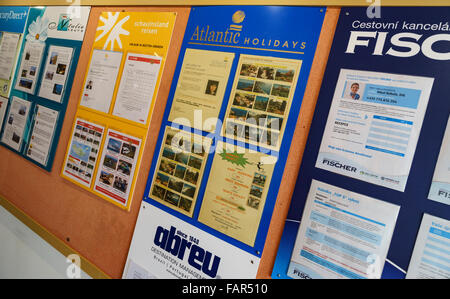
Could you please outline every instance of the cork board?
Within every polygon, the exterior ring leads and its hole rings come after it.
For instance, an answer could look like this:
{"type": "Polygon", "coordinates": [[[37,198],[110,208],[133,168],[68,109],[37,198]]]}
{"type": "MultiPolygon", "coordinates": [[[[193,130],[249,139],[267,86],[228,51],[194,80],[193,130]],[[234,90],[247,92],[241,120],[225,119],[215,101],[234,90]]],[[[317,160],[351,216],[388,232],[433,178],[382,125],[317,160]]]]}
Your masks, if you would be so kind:
{"type": "Polygon", "coordinates": [[[3,148],[0,149],[0,194],[26,213],[33,219],[70,246],[112,278],[121,278],[144,190],[156,139],[170,87],[190,9],[186,7],[92,7],[84,41],[81,52],[57,149],[52,171],[47,173],[31,163],[3,148]],[[136,187],[129,212],[124,211],[62,178],[60,174],[61,167],[64,161],[65,150],[70,137],[70,133],[79,99],[85,73],[87,69],[89,56],[94,40],[99,16],[102,11],[159,11],[176,12],[177,16],[170,47],[161,82],[142,160],[136,183],[136,187]]]}
{"type": "MultiPolygon", "coordinates": [[[[52,171],[48,173],[24,159],[3,148],[0,148],[0,194],[65,243],[112,278],[120,278],[123,270],[145,188],[147,178],[170,87],[189,14],[190,8],[178,6],[174,7],[92,7],[86,34],[78,64],[52,171]],[[60,177],[60,171],[79,99],[99,16],[102,11],[171,11],[178,12],[171,43],[152,118],[133,197],[130,212],[124,211],[60,177]]],[[[339,14],[340,8],[328,8],[325,18],[293,139],[271,223],[263,253],[257,278],[270,278],[279,243],[301,160],[321,83],[339,14]]]]}

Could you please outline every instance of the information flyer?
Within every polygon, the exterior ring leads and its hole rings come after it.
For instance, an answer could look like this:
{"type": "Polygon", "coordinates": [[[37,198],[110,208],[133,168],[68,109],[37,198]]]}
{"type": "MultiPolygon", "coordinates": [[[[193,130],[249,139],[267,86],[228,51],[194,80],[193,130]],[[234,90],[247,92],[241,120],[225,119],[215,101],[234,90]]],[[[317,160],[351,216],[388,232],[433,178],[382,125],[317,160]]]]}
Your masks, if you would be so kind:
{"type": "Polygon", "coordinates": [[[248,245],[253,246],[259,226],[275,164],[276,158],[254,151],[229,144],[218,142],[208,182],[206,187],[198,220],[203,223],[215,229],[248,245]]]}
{"type": "Polygon", "coordinates": [[[450,221],[440,218],[432,216],[428,214],[424,214],[416,241],[411,260],[408,269],[406,277],[408,279],[450,279],[450,221]]]}
{"type": "Polygon", "coordinates": [[[69,154],[66,157],[63,173],[72,179],[85,186],[90,188],[94,172],[104,131],[104,127],[87,121],[83,119],[77,118],[70,142],[69,154]]]}
{"type": "Polygon", "coordinates": [[[408,177],[433,83],[434,78],[401,75],[345,69],[341,69],[316,163],[316,167],[400,191],[404,191],[408,177]]]}
{"type": "Polygon", "coordinates": [[[65,89],[65,85],[67,76],[71,62],[73,52],[73,48],[67,47],[53,46],[53,45],[48,48],[48,55],[41,84],[39,91],[39,96],[44,98],[58,102],[61,102],[62,95],[65,89]]]}
{"type": "Polygon", "coordinates": [[[380,278],[387,254],[400,207],[395,205],[314,180],[313,179],[310,189],[292,254],[287,275],[293,278],[351,278],[355,279],[372,278],[380,278]]]}
{"type": "Polygon", "coordinates": [[[114,108],[113,115],[125,118],[142,124],[146,124],[153,98],[156,91],[156,85],[162,62],[160,57],[144,54],[128,53],[123,70],[114,108]]]}
{"type": "Polygon", "coordinates": [[[113,95],[122,57],[122,52],[117,52],[94,49],[92,55],[91,59],[80,105],[106,113],[108,113],[113,95]]]}
{"type": "Polygon", "coordinates": [[[8,80],[9,81],[11,77],[14,65],[17,52],[18,45],[20,40],[20,34],[16,33],[0,32],[1,37],[0,44],[0,79],[8,80]]]}
{"type": "Polygon", "coordinates": [[[36,105],[36,112],[34,120],[34,125],[32,130],[26,155],[33,160],[43,165],[46,165],[48,160],[49,152],[53,139],[55,128],[59,113],[54,110],[41,105],[36,105]]]}
{"type": "Polygon", "coordinates": [[[37,78],[39,74],[41,65],[42,58],[44,53],[45,43],[38,41],[31,40],[25,42],[25,44],[19,69],[18,76],[16,80],[16,84],[15,89],[22,91],[27,93],[34,94],[35,91],[37,78]]]}
{"type": "Polygon", "coordinates": [[[187,132],[166,127],[164,140],[160,152],[157,166],[155,172],[149,197],[181,213],[192,217],[193,212],[195,205],[211,143],[211,139],[187,132]]]}
{"type": "Polygon", "coordinates": [[[234,57],[235,53],[193,49],[187,48],[185,54],[178,81],[168,121],[177,123],[208,132],[213,132],[218,118],[234,57]],[[206,128],[203,123],[209,119],[212,120],[206,128]]]}
{"type": "Polygon", "coordinates": [[[94,190],[114,201],[126,206],[128,201],[136,167],[136,163],[140,152],[141,140],[133,136],[127,135],[117,131],[110,129],[107,132],[106,138],[102,152],[102,156],[97,171],[94,190]]]}
{"type": "Polygon", "coordinates": [[[5,115],[8,103],[8,99],[1,96],[0,97],[0,131],[1,131],[3,123],[3,122],[5,115]]]}
{"type": "Polygon", "coordinates": [[[431,186],[429,192],[428,199],[440,202],[445,204],[450,205],[450,117],[447,124],[438,159],[436,165],[431,186]]]}
{"type": "Polygon", "coordinates": [[[241,55],[239,61],[229,102],[222,134],[227,137],[271,148],[279,148],[297,83],[301,65],[301,60],[295,60],[263,56],[241,55]]]}
{"type": "Polygon", "coordinates": [[[24,135],[24,131],[26,127],[30,108],[32,103],[14,96],[12,98],[10,107],[5,124],[2,139],[2,143],[6,144],[17,151],[20,151],[23,141],[24,135]]]}

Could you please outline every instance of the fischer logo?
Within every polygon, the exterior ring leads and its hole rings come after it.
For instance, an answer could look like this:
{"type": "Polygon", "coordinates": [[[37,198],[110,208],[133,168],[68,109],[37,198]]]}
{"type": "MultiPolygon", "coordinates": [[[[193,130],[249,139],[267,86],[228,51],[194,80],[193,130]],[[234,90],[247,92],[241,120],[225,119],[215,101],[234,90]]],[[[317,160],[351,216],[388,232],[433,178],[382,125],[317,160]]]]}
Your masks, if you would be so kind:
{"type": "Polygon", "coordinates": [[[446,190],[440,189],[438,192],[438,196],[448,198],[450,198],[450,192],[449,192],[446,190]]]}
{"type": "Polygon", "coordinates": [[[217,256],[206,250],[200,247],[198,239],[190,236],[188,241],[188,236],[173,226],[172,225],[169,231],[161,226],[157,226],[156,232],[154,240],[154,244],[180,260],[184,261],[186,260],[189,265],[202,272],[212,278],[216,277],[218,269],[220,264],[221,258],[217,256]]]}
{"type": "Polygon", "coordinates": [[[347,165],[343,164],[338,161],[332,160],[330,160],[326,158],[324,158],[322,162],[322,163],[327,165],[330,166],[342,169],[347,171],[356,172],[357,170],[357,168],[353,166],[349,165],[347,165]]]}
{"type": "Polygon", "coordinates": [[[293,274],[298,276],[299,278],[304,279],[312,279],[309,275],[299,270],[295,269],[293,270],[293,274]]]}

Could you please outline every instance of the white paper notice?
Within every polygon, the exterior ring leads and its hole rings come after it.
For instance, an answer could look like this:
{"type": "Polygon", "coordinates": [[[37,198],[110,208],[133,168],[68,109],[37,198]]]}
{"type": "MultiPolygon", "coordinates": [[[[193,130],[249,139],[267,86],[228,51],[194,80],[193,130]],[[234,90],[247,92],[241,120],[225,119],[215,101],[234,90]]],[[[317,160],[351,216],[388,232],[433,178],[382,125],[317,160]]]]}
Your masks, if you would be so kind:
{"type": "Polygon", "coordinates": [[[316,163],[316,167],[396,190],[404,191],[407,181],[434,79],[430,78],[354,70],[342,69],[339,76],[318,156],[316,163]]]}
{"type": "Polygon", "coordinates": [[[450,221],[426,214],[424,214],[408,270],[406,277],[408,279],[450,279],[450,221]]]}
{"type": "Polygon", "coordinates": [[[20,34],[4,32],[1,40],[0,49],[0,79],[10,80],[12,71],[14,64],[18,45],[20,37],[20,34]]]}
{"type": "Polygon", "coordinates": [[[47,163],[49,152],[53,140],[54,132],[59,112],[40,105],[36,105],[37,109],[34,121],[34,125],[26,154],[28,157],[41,164],[46,165],[47,163]]]}
{"type": "Polygon", "coordinates": [[[297,236],[287,275],[294,278],[380,278],[400,207],[395,205],[314,180],[313,179],[297,236]]]}
{"type": "Polygon", "coordinates": [[[94,171],[104,131],[104,127],[97,124],[91,123],[82,119],[77,118],[70,144],[69,152],[64,165],[64,174],[74,180],[87,187],[90,187],[94,173],[94,171]]]}
{"type": "Polygon", "coordinates": [[[117,52],[94,49],[91,60],[80,105],[106,113],[108,113],[110,106],[118,73],[120,67],[122,56],[122,52],[117,52]]]}
{"type": "Polygon", "coordinates": [[[0,96],[0,131],[1,131],[4,118],[5,115],[8,102],[8,99],[0,96]]]}
{"type": "Polygon", "coordinates": [[[162,61],[160,57],[142,54],[128,53],[125,63],[114,108],[113,114],[142,124],[146,123],[154,96],[156,84],[162,61]]]}
{"type": "Polygon", "coordinates": [[[255,279],[260,261],[260,258],[214,236],[146,202],[142,201],[127,260],[122,278],[141,278],[146,274],[152,278],[165,279],[172,279],[176,278],[183,279],[255,279]]]}
{"type": "Polygon", "coordinates": [[[125,206],[126,206],[129,198],[131,187],[135,172],[141,144],[141,139],[131,136],[109,129],[107,133],[106,138],[102,152],[102,157],[98,167],[94,190],[125,206]]]}
{"type": "Polygon", "coordinates": [[[17,151],[19,151],[22,145],[24,131],[27,125],[27,121],[31,104],[32,103],[17,97],[13,97],[11,103],[8,115],[5,124],[4,132],[2,138],[2,143],[6,144],[17,151]]]}
{"type": "Polygon", "coordinates": [[[36,82],[40,69],[43,54],[45,46],[45,43],[34,41],[27,41],[25,44],[20,65],[18,76],[16,83],[15,89],[29,93],[34,94],[36,86],[36,82]]]}
{"type": "Polygon", "coordinates": [[[67,78],[71,61],[73,52],[73,48],[54,46],[50,46],[48,51],[48,55],[42,80],[41,85],[39,92],[39,96],[58,102],[60,102],[65,88],[66,78],[67,78]]]}
{"type": "Polygon", "coordinates": [[[428,197],[429,199],[440,202],[445,204],[450,205],[450,116],[449,118],[444,137],[442,142],[440,151],[438,159],[436,165],[433,178],[428,197]]]}

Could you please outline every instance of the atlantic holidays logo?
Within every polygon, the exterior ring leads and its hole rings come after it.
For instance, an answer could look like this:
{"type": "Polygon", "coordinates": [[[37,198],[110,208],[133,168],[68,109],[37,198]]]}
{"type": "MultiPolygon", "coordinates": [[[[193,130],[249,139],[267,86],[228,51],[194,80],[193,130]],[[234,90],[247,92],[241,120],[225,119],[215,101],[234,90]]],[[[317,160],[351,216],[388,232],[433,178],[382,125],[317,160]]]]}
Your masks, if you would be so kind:
{"type": "Polygon", "coordinates": [[[190,42],[198,42],[218,44],[228,46],[237,45],[255,47],[261,47],[269,49],[292,50],[302,50],[306,48],[306,42],[295,41],[293,40],[278,39],[273,37],[247,36],[244,31],[244,22],[246,15],[244,11],[238,10],[232,15],[231,19],[233,23],[228,26],[228,28],[223,28],[217,29],[208,24],[201,26],[197,25],[194,30],[193,34],[191,35],[190,42]]]}
{"type": "Polygon", "coordinates": [[[214,255],[210,251],[206,250],[199,246],[199,241],[195,238],[189,237],[185,234],[172,225],[169,231],[162,226],[158,226],[155,233],[154,244],[178,259],[183,261],[187,261],[189,265],[202,272],[211,278],[215,278],[221,261],[221,257],[214,255]]]}
{"type": "Polygon", "coordinates": [[[335,160],[331,160],[326,158],[324,158],[322,162],[322,163],[332,167],[334,167],[348,171],[352,172],[356,172],[357,170],[357,168],[351,165],[342,164],[341,162],[335,160]]]}

